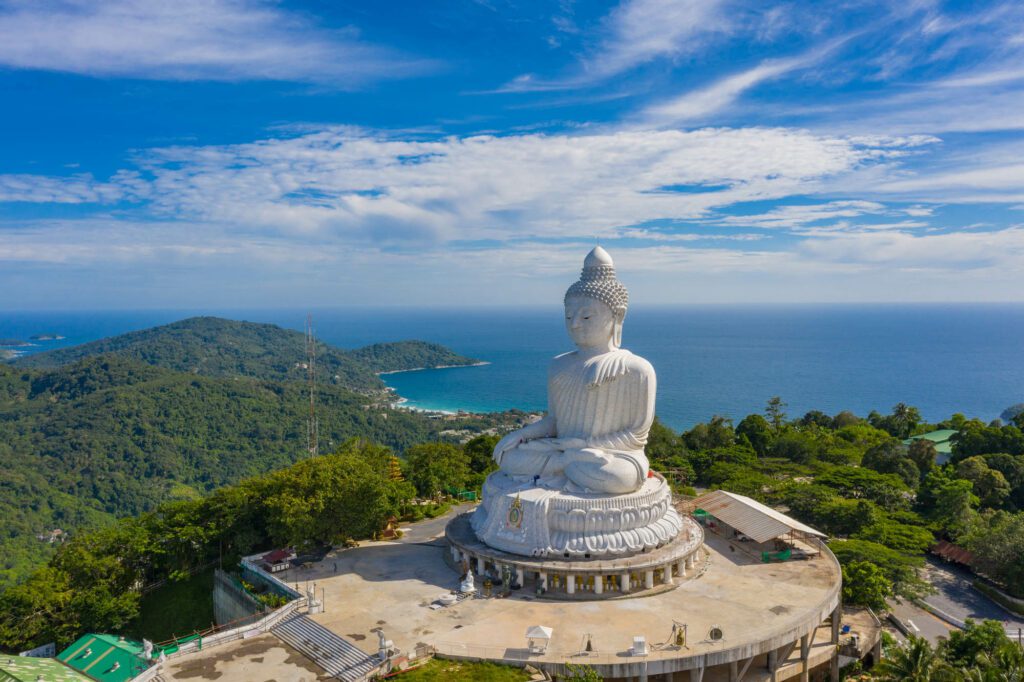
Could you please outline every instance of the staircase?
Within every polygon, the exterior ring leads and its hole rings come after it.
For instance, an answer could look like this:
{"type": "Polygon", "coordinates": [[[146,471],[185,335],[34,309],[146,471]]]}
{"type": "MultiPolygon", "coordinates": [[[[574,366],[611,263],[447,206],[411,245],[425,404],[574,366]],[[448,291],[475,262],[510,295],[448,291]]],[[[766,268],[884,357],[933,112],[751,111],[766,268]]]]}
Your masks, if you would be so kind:
{"type": "Polygon", "coordinates": [[[365,679],[368,674],[376,670],[380,663],[378,656],[367,654],[350,642],[332,632],[306,616],[299,614],[278,623],[271,630],[277,637],[305,655],[332,676],[345,682],[359,682],[365,679]]]}

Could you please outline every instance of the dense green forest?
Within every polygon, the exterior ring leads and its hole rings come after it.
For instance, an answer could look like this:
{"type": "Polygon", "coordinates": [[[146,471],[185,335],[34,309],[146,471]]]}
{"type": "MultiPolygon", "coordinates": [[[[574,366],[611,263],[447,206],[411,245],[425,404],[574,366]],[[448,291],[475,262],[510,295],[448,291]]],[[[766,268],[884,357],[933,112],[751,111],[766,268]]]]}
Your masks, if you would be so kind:
{"type": "MultiPolygon", "coordinates": [[[[169,324],[80,345],[20,357],[12,363],[17,367],[54,368],[101,354],[113,354],[173,370],[215,377],[245,377],[273,381],[306,380],[305,334],[273,325],[229,320],[212,317],[194,317],[169,324]]],[[[418,341],[377,344],[348,352],[319,342],[316,346],[316,366],[318,381],[362,392],[383,390],[384,385],[375,373],[417,368],[475,364],[476,360],[461,356],[440,345],[418,341]]]]}
{"type": "MultiPolygon", "coordinates": [[[[207,318],[195,318],[156,329],[20,360],[19,364],[38,364],[49,369],[24,368],[0,363],[0,464],[5,472],[0,482],[0,515],[6,522],[0,538],[0,587],[21,579],[48,557],[63,537],[49,534],[56,529],[66,532],[109,523],[117,517],[142,513],[167,500],[195,498],[228,483],[291,464],[306,454],[307,388],[299,381],[274,381],[303,356],[303,335],[274,327],[207,318]],[[112,351],[94,357],[85,348],[112,351]],[[257,344],[264,343],[274,352],[261,351],[257,344]]],[[[440,428],[482,430],[501,420],[466,416],[454,422],[438,422],[413,412],[391,409],[376,396],[353,391],[339,382],[324,382],[317,387],[320,445],[327,450],[353,436],[366,437],[401,451],[416,443],[438,438],[440,428]]],[[[471,361],[433,344],[407,342],[369,347],[372,363],[329,348],[324,358],[336,356],[376,383],[379,368],[401,368],[407,364],[457,364],[471,361]]]]}
{"type": "Polygon", "coordinates": [[[339,543],[348,538],[367,538],[379,531],[390,517],[407,515],[421,508],[410,503],[416,495],[431,496],[452,480],[481,479],[493,467],[489,454],[497,438],[482,435],[462,446],[438,441],[410,447],[408,462],[396,470],[393,450],[356,438],[341,444],[332,454],[306,459],[284,469],[225,486],[202,498],[163,503],[156,509],[74,537],[59,547],[46,566],[36,570],[24,581],[0,592],[0,647],[12,651],[53,640],[61,648],[85,631],[118,632],[131,627],[139,614],[139,587],[165,578],[184,579],[193,568],[217,559],[228,567],[248,553],[286,545],[308,548],[339,543]],[[404,480],[401,470],[413,480],[404,480]]]}
{"type": "Polygon", "coordinates": [[[899,403],[888,416],[872,413],[865,420],[845,411],[832,417],[816,411],[789,420],[781,399],[772,398],[763,415],[751,414],[735,425],[719,416],[680,435],[656,424],[648,448],[653,467],[675,471],[677,478],[705,486],[726,489],[787,509],[791,515],[831,535],[830,547],[844,565],[844,597],[846,602],[883,608],[886,597],[917,597],[930,588],[918,575],[926,550],[941,537],[968,547],[975,554],[975,568],[1015,596],[1024,596],[1024,484],[1024,415],[1016,415],[1014,423],[986,423],[957,414],[942,423],[925,424],[916,409],[899,403]],[[903,445],[908,437],[938,429],[955,429],[952,460],[937,465],[934,445],[923,439],[903,445]]]}

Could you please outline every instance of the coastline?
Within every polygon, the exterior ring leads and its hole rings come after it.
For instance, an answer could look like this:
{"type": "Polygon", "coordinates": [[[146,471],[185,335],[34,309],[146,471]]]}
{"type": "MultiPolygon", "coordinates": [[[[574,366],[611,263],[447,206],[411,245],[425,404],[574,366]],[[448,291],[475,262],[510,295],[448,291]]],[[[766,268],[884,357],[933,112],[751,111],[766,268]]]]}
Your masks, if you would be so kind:
{"type": "MultiPolygon", "coordinates": [[[[417,412],[447,415],[472,414],[488,414],[463,410],[450,410],[426,408],[410,404],[410,400],[398,394],[393,387],[387,386],[386,390],[392,395],[392,400],[388,402],[393,409],[402,409],[417,412]]],[[[443,369],[486,366],[492,363],[488,361],[479,361],[474,363],[458,365],[442,365],[431,367],[420,367],[403,370],[396,370],[377,372],[378,376],[435,369],[443,369]]]]}
{"type": "Polygon", "coordinates": [[[480,361],[468,364],[450,365],[441,365],[429,367],[421,367],[399,370],[392,370],[379,372],[375,373],[379,376],[402,373],[438,369],[477,367],[492,364],[488,361],[480,361]]]}

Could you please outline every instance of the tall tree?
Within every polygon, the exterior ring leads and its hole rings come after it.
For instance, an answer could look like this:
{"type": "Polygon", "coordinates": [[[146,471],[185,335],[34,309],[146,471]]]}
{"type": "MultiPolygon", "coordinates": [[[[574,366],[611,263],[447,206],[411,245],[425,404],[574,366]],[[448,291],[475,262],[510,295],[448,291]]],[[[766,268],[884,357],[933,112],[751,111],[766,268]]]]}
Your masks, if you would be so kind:
{"type": "Polygon", "coordinates": [[[469,456],[461,449],[449,443],[428,443],[410,447],[406,453],[408,468],[408,478],[413,484],[421,497],[430,498],[454,488],[461,489],[466,483],[470,470],[469,456]]]}
{"type": "Polygon", "coordinates": [[[773,396],[768,401],[765,409],[765,413],[773,427],[777,432],[781,429],[785,422],[787,416],[784,410],[788,405],[778,396],[773,396]]]}

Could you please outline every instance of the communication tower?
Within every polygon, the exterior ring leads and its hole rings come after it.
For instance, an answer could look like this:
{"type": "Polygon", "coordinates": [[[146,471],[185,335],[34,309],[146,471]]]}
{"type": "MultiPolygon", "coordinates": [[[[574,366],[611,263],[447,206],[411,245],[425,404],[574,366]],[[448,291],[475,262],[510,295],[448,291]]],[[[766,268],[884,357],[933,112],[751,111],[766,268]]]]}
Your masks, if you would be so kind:
{"type": "Polygon", "coordinates": [[[306,323],[306,346],[309,398],[309,411],[307,429],[308,455],[313,457],[318,455],[319,438],[315,399],[316,393],[316,378],[315,365],[316,345],[311,314],[307,314],[306,323]]]}

